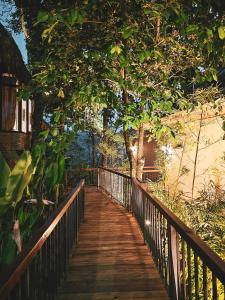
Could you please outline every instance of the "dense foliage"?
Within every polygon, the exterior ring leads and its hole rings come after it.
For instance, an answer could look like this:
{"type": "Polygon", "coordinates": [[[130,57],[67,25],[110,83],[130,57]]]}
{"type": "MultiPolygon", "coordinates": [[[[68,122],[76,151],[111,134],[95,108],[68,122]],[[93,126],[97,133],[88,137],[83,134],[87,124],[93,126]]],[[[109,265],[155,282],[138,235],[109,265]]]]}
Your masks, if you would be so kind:
{"type": "MultiPolygon", "coordinates": [[[[33,142],[33,158],[35,162],[39,158],[36,172],[31,182],[30,189],[31,195],[41,201],[46,198],[57,202],[63,181],[65,161],[71,134],[88,128],[90,136],[99,135],[98,151],[103,155],[102,161],[107,161],[106,157],[115,153],[116,144],[123,137],[132,176],[141,178],[143,165],[143,144],[145,131],[144,123],[152,123],[150,134],[159,139],[167,133],[174,135],[170,128],[161,123],[161,118],[178,110],[190,108],[190,103],[195,105],[195,99],[187,96],[192,92],[192,87],[205,82],[217,83],[217,69],[225,63],[224,41],[225,37],[225,28],[224,1],[214,0],[202,0],[188,1],[180,0],[158,1],[134,0],[114,1],[93,0],[65,1],[20,1],[4,0],[10,5],[14,4],[16,9],[11,24],[14,29],[23,31],[26,37],[29,59],[29,68],[33,76],[32,84],[19,92],[22,98],[32,96],[35,102],[33,142]],[[92,124],[91,119],[86,117],[96,113],[96,107],[103,124],[100,134],[92,124]],[[43,121],[47,122],[49,128],[42,133],[43,121]],[[117,137],[112,131],[112,125],[120,133],[117,137]]],[[[15,223],[15,217],[10,221],[15,223]]]]}

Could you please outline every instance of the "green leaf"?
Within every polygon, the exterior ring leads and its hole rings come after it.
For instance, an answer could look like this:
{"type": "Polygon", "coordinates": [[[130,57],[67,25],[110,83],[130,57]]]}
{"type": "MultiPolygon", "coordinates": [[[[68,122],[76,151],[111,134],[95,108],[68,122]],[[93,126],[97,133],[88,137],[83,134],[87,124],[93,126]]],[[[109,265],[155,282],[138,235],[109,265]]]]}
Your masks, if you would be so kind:
{"type": "Polygon", "coordinates": [[[52,169],[53,173],[52,180],[53,178],[52,182],[52,186],[53,188],[58,181],[58,163],[53,163],[53,168],[52,169]]]}
{"type": "Polygon", "coordinates": [[[64,156],[60,156],[58,163],[59,167],[58,165],[58,183],[61,183],[64,177],[65,165],[65,158],[64,156]]]}
{"type": "Polygon", "coordinates": [[[59,129],[55,128],[51,131],[52,136],[56,137],[58,134],[58,130],[59,129]]]}
{"type": "Polygon", "coordinates": [[[77,22],[78,15],[78,11],[73,9],[74,10],[70,10],[68,15],[67,18],[68,23],[72,26],[77,22]]]}
{"type": "MultiPolygon", "coordinates": [[[[8,180],[10,173],[11,172],[9,167],[1,152],[0,153],[0,171],[1,169],[0,174],[0,192],[1,190],[1,189],[5,189],[7,185],[8,180]]],[[[1,198],[1,194],[0,196],[1,198]]]]}
{"type": "Polygon", "coordinates": [[[5,197],[7,202],[11,204],[14,203],[18,203],[21,199],[23,195],[24,190],[29,183],[31,179],[35,169],[33,164],[32,161],[32,157],[30,152],[28,151],[24,151],[17,162],[10,175],[9,178],[7,185],[6,191],[6,195],[5,197]]]}
{"type": "Polygon", "coordinates": [[[26,100],[28,101],[29,100],[31,96],[29,91],[25,89],[20,89],[17,94],[18,99],[19,101],[26,100]]]}
{"type": "Polygon", "coordinates": [[[136,33],[136,29],[131,27],[126,27],[125,29],[124,27],[123,33],[123,37],[126,39],[130,38],[133,34],[135,31],[136,33]]]}
{"type": "Polygon", "coordinates": [[[68,15],[68,19],[67,19],[71,26],[72,26],[76,23],[78,23],[82,24],[84,20],[84,18],[81,12],[75,9],[74,9],[70,10],[70,11],[68,15]]]}
{"type": "Polygon", "coordinates": [[[223,40],[225,37],[225,26],[220,26],[218,29],[219,38],[223,40]]]}
{"type": "Polygon", "coordinates": [[[41,23],[42,22],[43,22],[47,21],[49,17],[49,13],[45,11],[39,11],[37,18],[37,21],[41,23]]]}
{"type": "Polygon", "coordinates": [[[208,42],[207,45],[207,50],[209,54],[213,52],[213,46],[212,42],[208,42]]]}
{"type": "Polygon", "coordinates": [[[57,96],[61,98],[64,98],[65,97],[64,92],[62,88],[60,88],[58,92],[58,95],[57,96]]]}
{"type": "Polygon", "coordinates": [[[218,75],[215,73],[212,74],[214,81],[218,81],[218,75]]]}
{"type": "Polygon", "coordinates": [[[63,114],[59,111],[56,111],[54,115],[54,122],[57,123],[59,122],[62,115],[63,114]]]}
{"type": "Polygon", "coordinates": [[[112,47],[111,52],[111,54],[115,54],[119,55],[122,51],[121,47],[119,45],[115,45],[117,46],[112,47]]]}
{"type": "Polygon", "coordinates": [[[45,140],[47,138],[49,133],[49,129],[48,129],[44,131],[43,130],[40,134],[40,137],[43,137],[45,140]]]}
{"type": "Polygon", "coordinates": [[[209,38],[212,38],[213,36],[213,31],[211,29],[207,28],[207,34],[209,38]]]}
{"type": "Polygon", "coordinates": [[[187,26],[186,29],[186,34],[189,35],[193,33],[197,33],[199,29],[199,26],[194,24],[187,26]]]}
{"type": "Polygon", "coordinates": [[[48,42],[51,42],[51,38],[52,40],[51,34],[55,27],[58,23],[58,21],[56,21],[56,22],[51,25],[51,26],[47,28],[43,31],[41,36],[42,36],[43,39],[46,39],[48,36],[48,42]]]}
{"type": "Polygon", "coordinates": [[[151,55],[151,52],[147,50],[140,52],[139,57],[141,63],[142,63],[146,60],[149,60],[151,55]]]}
{"type": "Polygon", "coordinates": [[[12,238],[11,234],[9,234],[7,239],[4,242],[4,244],[2,248],[2,255],[1,259],[3,262],[3,263],[8,265],[9,264],[12,262],[16,255],[16,244],[14,240],[12,238]]]}
{"type": "Polygon", "coordinates": [[[49,190],[52,190],[57,182],[58,182],[58,163],[54,162],[53,163],[49,163],[51,164],[46,168],[45,173],[46,184],[49,190]]]}
{"type": "Polygon", "coordinates": [[[148,15],[152,14],[152,10],[147,8],[145,8],[144,11],[145,14],[148,15]]]}
{"type": "Polygon", "coordinates": [[[46,145],[45,143],[40,143],[38,144],[37,144],[33,147],[32,152],[32,157],[35,161],[40,159],[44,154],[45,153],[46,145]]]}
{"type": "Polygon", "coordinates": [[[212,68],[211,71],[210,69],[213,79],[213,80],[218,81],[218,75],[217,70],[212,68]]]}

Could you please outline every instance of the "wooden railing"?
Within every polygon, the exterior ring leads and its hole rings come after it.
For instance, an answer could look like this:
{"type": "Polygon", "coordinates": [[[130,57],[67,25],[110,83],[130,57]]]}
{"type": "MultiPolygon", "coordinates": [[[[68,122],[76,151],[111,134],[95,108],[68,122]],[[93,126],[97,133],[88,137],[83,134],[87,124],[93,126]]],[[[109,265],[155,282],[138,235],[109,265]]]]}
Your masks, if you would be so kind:
{"type": "Polygon", "coordinates": [[[131,204],[131,180],[130,176],[126,175],[110,169],[103,168],[99,168],[98,171],[98,186],[102,187],[105,190],[115,199],[119,202],[125,207],[129,210],[130,210],[131,204]]]}
{"type": "Polygon", "coordinates": [[[79,180],[84,179],[86,185],[97,185],[98,176],[97,178],[97,176],[98,168],[82,168],[78,169],[68,169],[66,173],[67,183],[68,188],[69,186],[73,187],[77,182],[79,180]]]}
{"type": "Polygon", "coordinates": [[[81,180],[75,189],[73,189],[69,196],[53,214],[27,246],[20,254],[10,268],[0,275],[0,299],[20,300],[53,299],[61,279],[64,275],[72,246],[77,242],[79,228],[84,216],[84,180],[81,180]]]}
{"type": "Polygon", "coordinates": [[[162,279],[167,289],[171,300],[225,300],[225,262],[214,252],[189,228],[153,195],[146,191],[142,184],[126,175],[114,171],[109,169],[100,168],[98,172],[99,176],[98,185],[108,192],[114,198],[121,203],[133,213],[136,218],[142,232],[145,241],[149,248],[162,279]]]}
{"type": "MultiPolygon", "coordinates": [[[[138,181],[116,171],[104,168],[84,169],[80,172],[90,172],[90,183],[102,188],[126,208],[134,214],[140,227],[145,242],[148,246],[163,281],[167,289],[171,300],[222,300],[225,296],[225,262],[221,259],[189,228],[155,197],[147,191],[138,181]]],[[[0,277],[0,299],[17,300],[53,299],[61,279],[65,273],[71,247],[76,244],[79,227],[84,215],[84,182],[82,179],[63,204],[55,212],[18,257],[11,267],[0,277]]]]}

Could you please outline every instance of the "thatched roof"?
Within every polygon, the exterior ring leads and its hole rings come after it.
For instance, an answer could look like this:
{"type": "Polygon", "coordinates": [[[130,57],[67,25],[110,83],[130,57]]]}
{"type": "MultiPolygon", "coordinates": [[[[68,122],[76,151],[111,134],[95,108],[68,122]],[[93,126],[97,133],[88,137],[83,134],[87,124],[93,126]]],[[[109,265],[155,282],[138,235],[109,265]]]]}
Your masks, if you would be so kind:
{"type": "Polygon", "coordinates": [[[21,53],[13,38],[12,37],[0,22],[0,74],[3,73],[7,73],[14,74],[19,81],[23,83],[28,83],[31,78],[31,76],[26,67],[23,61],[21,53]]]}

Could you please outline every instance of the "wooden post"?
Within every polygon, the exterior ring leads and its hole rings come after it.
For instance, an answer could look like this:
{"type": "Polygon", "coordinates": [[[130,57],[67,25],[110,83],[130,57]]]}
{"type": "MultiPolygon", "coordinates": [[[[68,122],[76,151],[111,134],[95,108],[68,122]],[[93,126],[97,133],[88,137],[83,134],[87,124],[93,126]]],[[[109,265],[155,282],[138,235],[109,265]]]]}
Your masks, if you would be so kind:
{"type": "Polygon", "coordinates": [[[169,225],[169,239],[168,243],[169,249],[169,274],[170,272],[169,281],[169,290],[171,299],[175,300],[179,300],[180,298],[180,267],[179,252],[179,248],[177,240],[177,234],[175,229],[173,226],[169,225]]]}
{"type": "Polygon", "coordinates": [[[100,170],[101,169],[97,168],[97,190],[99,190],[100,182],[100,170]]]}
{"type": "Polygon", "coordinates": [[[21,132],[22,130],[22,103],[20,100],[18,103],[18,131],[21,132]]]}
{"type": "Polygon", "coordinates": [[[142,207],[143,213],[142,211],[143,215],[143,232],[144,244],[146,244],[146,234],[145,221],[146,209],[145,204],[146,202],[144,200],[144,194],[141,192],[140,191],[141,195],[142,207]]]}

